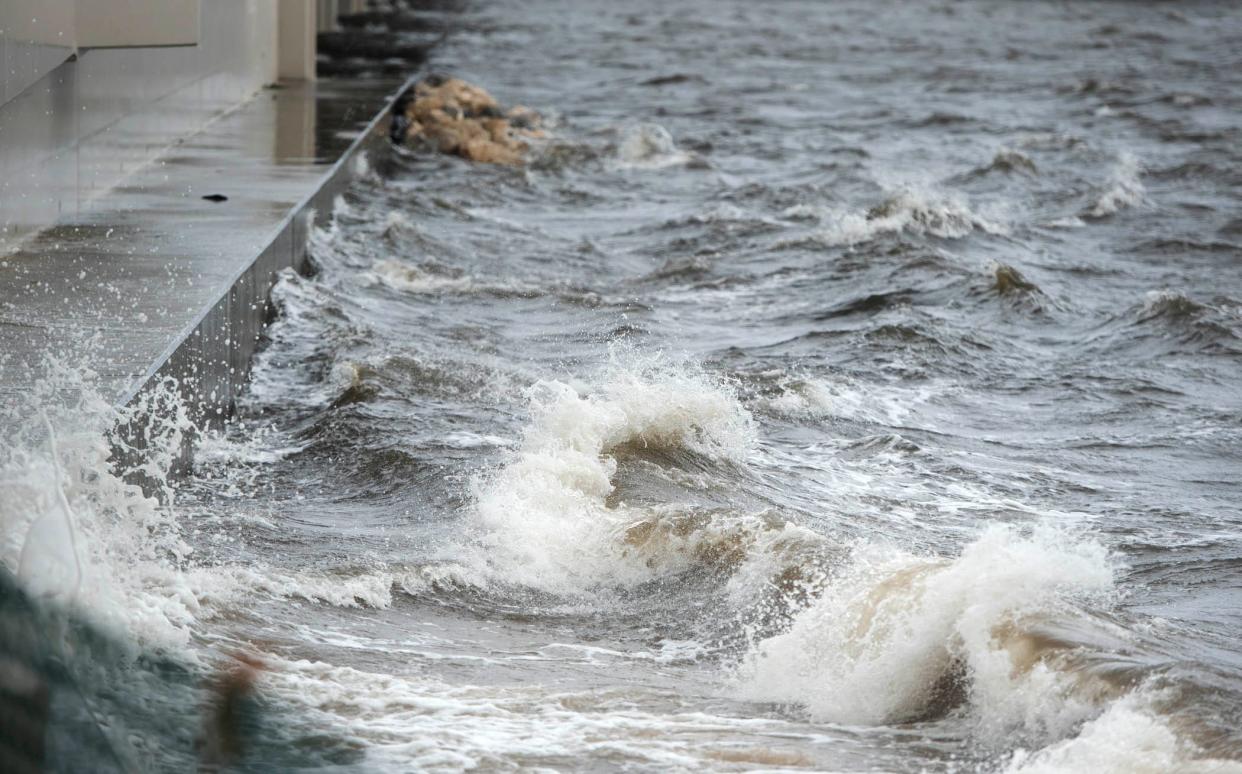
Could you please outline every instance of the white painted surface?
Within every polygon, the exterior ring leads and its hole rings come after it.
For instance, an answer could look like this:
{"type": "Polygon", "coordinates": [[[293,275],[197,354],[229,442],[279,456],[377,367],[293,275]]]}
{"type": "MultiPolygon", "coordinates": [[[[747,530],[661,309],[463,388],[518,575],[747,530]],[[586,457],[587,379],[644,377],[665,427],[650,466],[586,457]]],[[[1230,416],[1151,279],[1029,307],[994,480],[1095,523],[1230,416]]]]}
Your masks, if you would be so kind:
{"type": "Polygon", "coordinates": [[[104,2],[97,0],[77,0],[76,44],[79,48],[184,46],[197,44],[199,37],[200,0],[111,0],[104,2]]]}

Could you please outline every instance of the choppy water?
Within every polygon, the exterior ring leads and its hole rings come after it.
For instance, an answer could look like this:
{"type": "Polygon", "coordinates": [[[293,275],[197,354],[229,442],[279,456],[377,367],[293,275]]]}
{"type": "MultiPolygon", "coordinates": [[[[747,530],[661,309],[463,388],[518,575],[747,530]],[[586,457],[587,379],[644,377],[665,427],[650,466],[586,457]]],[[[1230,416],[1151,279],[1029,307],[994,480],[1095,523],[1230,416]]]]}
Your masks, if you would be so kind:
{"type": "MultiPolygon", "coordinates": [[[[208,444],[173,513],[143,505],[156,549],[97,560],[107,581],[91,592],[138,639],[208,663],[211,653],[252,649],[267,663],[256,685],[299,763],[361,769],[1077,771],[1242,771],[1242,389],[1242,20],[1231,4],[752,2],[638,2],[471,7],[436,54],[435,66],[559,118],[553,136],[522,170],[400,151],[347,194],[338,217],[314,234],[315,277],[288,277],[277,290],[282,310],[236,426],[208,444]],[[106,599],[111,583],[141,603],[106,599]]],[[[147,540],[100,530],[100,544],[147,540]]]]}

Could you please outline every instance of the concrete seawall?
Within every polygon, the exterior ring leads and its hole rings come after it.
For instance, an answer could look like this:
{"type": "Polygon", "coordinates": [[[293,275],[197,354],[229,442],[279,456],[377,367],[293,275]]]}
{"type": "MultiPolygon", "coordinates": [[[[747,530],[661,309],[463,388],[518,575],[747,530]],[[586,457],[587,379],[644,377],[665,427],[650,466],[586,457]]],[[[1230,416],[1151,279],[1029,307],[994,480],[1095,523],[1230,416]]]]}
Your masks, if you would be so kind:
{"type": "MultiPolygon", "coordinates": [[[[168,379],[174,380],[195,424],[201,428],[218,427],[233,412],[235,400],[249,382],[251,362],[265,327],[271,318],[270,294],[280,272],[287,267],[299,272],[307,271],[307,246],[311,227],[333,215],[336,199],[352,181],[368,170],[375,154],[388,148],[387,114],[401,87],[358,100],[356,110],[364,116],[369,108],[374,114],[357,135],[274,227],[257,253],[231,277],[218,284],[215,302],[201,309],[143,374],[118,396],[117,404],[130,405],[168,379]]],[[[144,428],[125,428],[130,446],[141,449],[144,428]]],[[[188,461],[193,450],[187,448],[182,459],[188,461]]]]}

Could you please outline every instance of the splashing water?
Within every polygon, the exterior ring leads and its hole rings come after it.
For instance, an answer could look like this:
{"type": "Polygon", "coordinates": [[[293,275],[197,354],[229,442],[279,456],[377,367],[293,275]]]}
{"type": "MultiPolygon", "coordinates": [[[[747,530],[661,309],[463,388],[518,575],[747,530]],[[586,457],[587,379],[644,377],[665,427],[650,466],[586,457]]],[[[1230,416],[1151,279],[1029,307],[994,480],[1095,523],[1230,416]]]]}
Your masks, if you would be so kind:
{"type": "Polygon", "coordinates": [[[198,604],[179,569],[192,550],[182,537],[170,502],[162,504],[112,468],[113,428],[129,422],[158,404],[160,420],[147,425],[145,463],[137,470],[168,492],[168,466],[180,451],[183,435],[192,430],[183,410],[161,410],[178,404],[174,384],[163,384],[132,409],[116,410],[91,389],[92,377],[52,359],[25,407],[15,407],[7,420],[14,429],[0,453],[0,481],[4,491],[0,513],[5,535],[2,562],[38,597],[83,611],[91,621],[143,645],[185,647],[198,604]]]}

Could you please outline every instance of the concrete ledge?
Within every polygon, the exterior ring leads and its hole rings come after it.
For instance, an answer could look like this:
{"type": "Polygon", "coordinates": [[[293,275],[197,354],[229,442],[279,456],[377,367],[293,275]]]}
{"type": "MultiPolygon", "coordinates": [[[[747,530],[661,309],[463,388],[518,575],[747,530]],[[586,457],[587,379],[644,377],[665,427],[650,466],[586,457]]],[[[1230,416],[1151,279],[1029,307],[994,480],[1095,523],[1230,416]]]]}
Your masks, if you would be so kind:
{"type": "MultiPolygon", "coordinates": [[[[313,219],[330,217],[335,197],[357,176],[359,154],[387,148],[386,112],[405,84],[395,81],[341,82],[298,85],[265,92],[174,148],[96,202],[90,211],[37,235],[21,251],[0,259],[0,400],[12,401],[29,383],[47,352],[96,371],[99,391],[120,406],[135,403],[166,377],[174,379],[195,421],[208,424],[223,422],[247,381],[252,357],[269,314],[268,295],[281,269],[305,267],[307,238],[313,219]],[[228,197],[226,201],[204,201],[205,194],[228,197]]],[[[129,427],[123,434],[129,443],[142,446],[143,427],[129,427]]]]}

